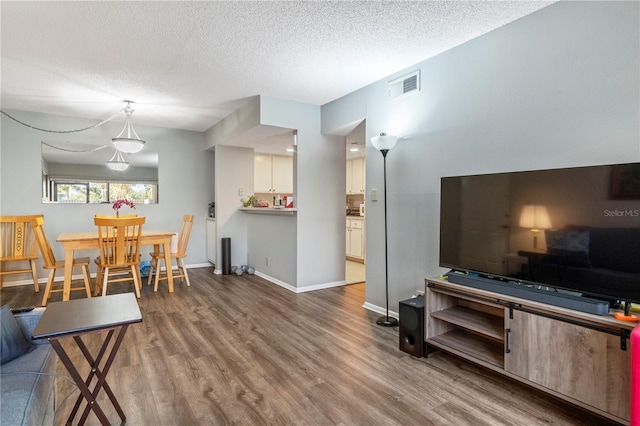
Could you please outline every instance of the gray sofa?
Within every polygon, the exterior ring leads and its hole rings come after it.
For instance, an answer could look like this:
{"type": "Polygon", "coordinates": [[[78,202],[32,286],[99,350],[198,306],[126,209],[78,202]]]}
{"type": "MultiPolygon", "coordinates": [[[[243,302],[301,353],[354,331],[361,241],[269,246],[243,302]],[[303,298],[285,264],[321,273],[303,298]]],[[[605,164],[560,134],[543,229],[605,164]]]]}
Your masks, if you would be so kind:
{"type": "MultiPolygon", "coordinates": [[[[17,314],[14,316],[26,340],[31,346],[26,353],[4,363],[0,367],[0,397],[1,401],[0,414],[0,424],[9,426],[18,425],[53,425],[55,414],[56,386],[55,381],[56,360],[55,353],[48,342],[31,341],[31,336],[45,308],[37,308],[30,312],[17,314]]],[[[3,340],[3,351],[7,350],[3,340]]],[[[3,324],[3,333],[5,333],[5,328],[3,324]]]]}

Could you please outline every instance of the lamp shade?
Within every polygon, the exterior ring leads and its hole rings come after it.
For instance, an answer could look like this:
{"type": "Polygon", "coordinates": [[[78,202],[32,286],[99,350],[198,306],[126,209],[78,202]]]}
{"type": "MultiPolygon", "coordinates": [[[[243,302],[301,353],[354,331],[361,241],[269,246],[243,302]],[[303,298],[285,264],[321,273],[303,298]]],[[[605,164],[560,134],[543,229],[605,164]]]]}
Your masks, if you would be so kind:
{"type": "Polygon", "coordinates": [[[107,166],[111,169],[115,171],[122,171],[126,170],[129,166],[129,163],[125,161],[107,161],[107,166]]]}
{"type": "Polygon", "coordinates": [[[375,148],[380,151],[385,150],[390,150],[396,145],[398,138],[397,136],[390,136],[385,133],[382,133],[378,136],[372,137],[371,140],[372,143],[375,148]]]}
{"type": "Polygon", "coordinates": [[[120,151],[126,153],[133,154],[139,152],[144,148],[145,141],[138,139],[117,137],[112,139],[114,146],[120,151]]]}
{"type": "Polygon", "coordinates": [[[123,159],[122,153],[117,149],[113,156],[106,164],[111,170],[118,171],[122,171],[126,170],[129,166],[128,162],[123,159]]]}
{"type": "Polygon", "coordinates": [[[546,206],[536,205],[525,205],[521,213],[519,224],[521,228],[529,228],[533,230],[549,229],[552,227],[546,206]]]}
{"type": "Polygon", "coordinates": [[[132,122],[132,114],[134,111],[130,106],[130,101],[127,101],[127,105],[124,109],[126,116],[125,125],[123,129],[112,141],[115,147],[121,152],[132,154],[136,153],[142,150],[145,144],[145,141],[140,139],[133,127],[132,122]]]}

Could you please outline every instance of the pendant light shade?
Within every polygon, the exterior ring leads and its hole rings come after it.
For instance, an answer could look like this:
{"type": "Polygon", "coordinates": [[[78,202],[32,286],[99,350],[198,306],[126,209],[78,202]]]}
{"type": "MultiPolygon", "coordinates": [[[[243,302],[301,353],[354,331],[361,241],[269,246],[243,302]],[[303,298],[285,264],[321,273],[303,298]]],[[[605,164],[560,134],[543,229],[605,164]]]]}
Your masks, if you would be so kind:
{"type": "Polygon", "coordinates": [[[130,154],[137,153],[143,149],[145,141],[140,139],[133,127],[132,122],[132,114],[134,111],[130,106],[130,101],[126,101],[127,105],[124,111],[126,114],[126,121],[123,129],[112,141],[114,145],[119,151],[130,154]]]}
{"type": "Polygon", "coordinates": [[[111,159],[106,163],[108,167],[112,170],[117,171],[124,171],[129,167],[129,163],[125,161],[121,152],[116,149],[116,151],[111,159]]]}
{"type": "Polygon", "coordinates": [[[371,138],[371,142],[376,149],[380,151],[386,150],[387,151],[391,149],[396,145],[398,138],[397,136],[390,136],[385,133],[380,133],[380,135],[371,138]]]}

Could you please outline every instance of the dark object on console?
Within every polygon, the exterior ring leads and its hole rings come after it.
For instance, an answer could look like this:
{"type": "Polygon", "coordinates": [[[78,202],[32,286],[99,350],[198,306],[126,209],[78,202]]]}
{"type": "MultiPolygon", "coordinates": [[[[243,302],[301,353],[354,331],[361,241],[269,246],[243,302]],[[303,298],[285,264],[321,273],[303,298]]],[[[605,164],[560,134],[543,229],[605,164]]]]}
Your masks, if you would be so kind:
{"type": "Polygon", "coordinates": [[[424,295],[418,297],[409,299],[399,302],[399,349],[416,357],[424,357],[424,295]]]}
{"type": "Polygon", "coordinates": [[[605,283],[610,294],[614,294],[622,301],[640,301],[640,260],[635,257],[640,251],[640,228],[592,228],[570,225],[559,231],[547,231],[547,251],[542,253],[520,252],[529,258],[529,274],[524,279],[539,282],[543,282],[563,288],[576,290],[595,297],[602,294],[601,288],[605,283]],[[564,235],[581,235],[582,243],[578,247],[555,245],[556,241],[564,235]]]}

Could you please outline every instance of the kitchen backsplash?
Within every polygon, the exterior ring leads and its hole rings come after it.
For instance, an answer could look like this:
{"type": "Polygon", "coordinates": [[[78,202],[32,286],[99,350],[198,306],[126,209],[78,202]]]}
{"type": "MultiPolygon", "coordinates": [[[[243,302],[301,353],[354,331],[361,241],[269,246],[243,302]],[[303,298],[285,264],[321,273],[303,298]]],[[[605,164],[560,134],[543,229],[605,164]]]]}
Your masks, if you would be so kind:
{"type": "Polygon", "coordinates": [[[255,193],[254,195],[257,200],[262,200],[268,202],[270,206],[273,206],[274,198],[280,195],[283,200],[285,196],[293,196],[293,194],[291,193],[255,193]]]}

